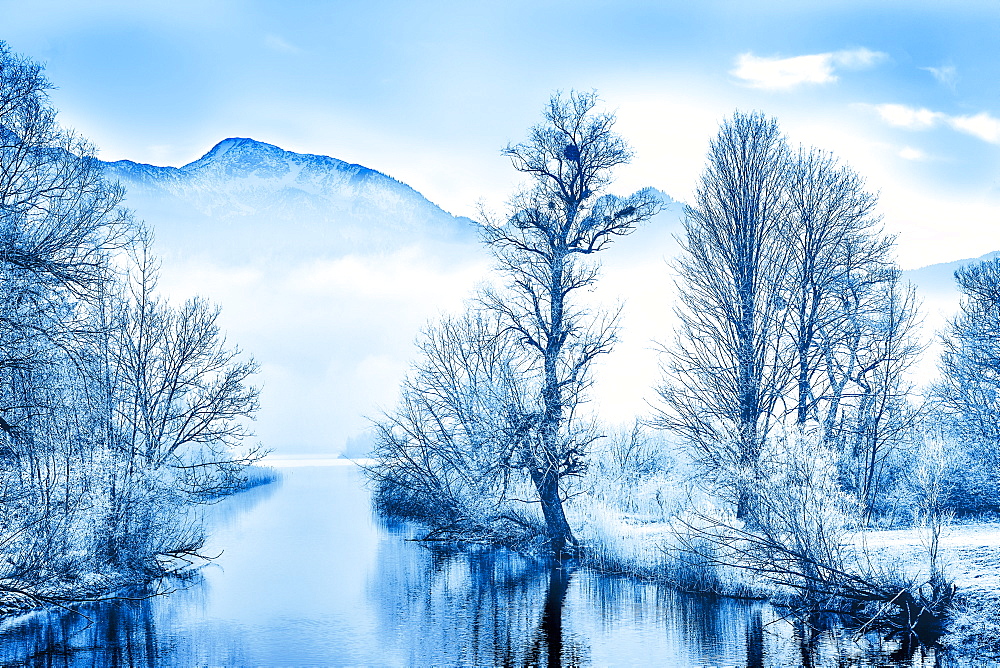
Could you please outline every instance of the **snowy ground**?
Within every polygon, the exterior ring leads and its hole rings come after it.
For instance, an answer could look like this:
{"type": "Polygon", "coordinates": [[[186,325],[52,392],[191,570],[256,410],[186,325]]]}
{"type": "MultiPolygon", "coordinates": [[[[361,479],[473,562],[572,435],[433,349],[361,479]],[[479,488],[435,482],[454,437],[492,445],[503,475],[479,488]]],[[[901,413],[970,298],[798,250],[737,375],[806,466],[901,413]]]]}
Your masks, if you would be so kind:
{"type": "MultiPolygon", "coordinates": [[[[1000,599],[1000,523],[945,526],[940,537],[939,559],[946,577],[954,582],[960,595],[970,598],[1000,599]]],[[[875,531],[865,534],[864,541],[873,557],[889,562],[898,561],[912,575],[925,577],[928,567],[927,532],[916,529],[907,530],[875,531]]]]}
{"type": "MultiPolygon", "coordinates": [[[[1000,665],[1000,522],[944,526],[939,541],[938,562],[946,578],[957,586],[956,604],[947,623],[948,633],[940,642],[956,651],[948,665],[965,666],[1000,665]]],[[[641,575],[663,575],[656,567],[670,562],[669,552],[660,548],[677,543],[669,523],[651,522],[595,506],[587,515],[578,537],[595,549],[596,565],[641,575]]],[[[868,530],[855,538],[860,558],[888,574],[901,573],[917,587],[929,580],[928,531],[915,528],[903,530],[868,530]]],[[[732,589],[768,596],[768,588],[747,573],[727,570],[719,573],[723,590],[732,589]]]]}

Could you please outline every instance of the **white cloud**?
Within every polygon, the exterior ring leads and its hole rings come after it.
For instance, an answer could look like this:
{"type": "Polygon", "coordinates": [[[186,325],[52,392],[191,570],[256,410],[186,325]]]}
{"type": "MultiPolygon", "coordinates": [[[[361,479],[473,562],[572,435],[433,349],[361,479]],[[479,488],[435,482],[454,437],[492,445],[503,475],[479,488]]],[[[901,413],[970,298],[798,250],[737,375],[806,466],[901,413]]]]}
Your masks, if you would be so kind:
{"type": "Polygon", "coordinates": [[[783,59],[756,57],[751,52],[738,56],[736,69],[732,70],[731,74],[747,82],[751,87],[767,89],[787,89],[806,83],[820,84],[836,81],[832,65],[827,54],[801,56],[783,59]]]}
{"type": "Polygon", "coordinates": [[[899,157],[911,161],[921,161],[926,159],[927,155],[922,151],[913,147],[905,146],[898,153],[899,157]]]}
{"type": "Polygon", "coordinates": [[[922,108],[918,109],[898,104],[882,104],[875,107],[881,118],[891,126],[915,130],[923,130],[932,128],[941,120],[947,118],[945,114],[922,108]]]}
{"type": "Polygon", "coordinates": [[[972,116],[961,116],[951,117],[947,119],[949,125],[957,130],[974,136],[984,141],[991,143],[1000,143],[1000,121],[985,112],[972,116]]]}
{"type": "Polygon", "coordinates": [[[827,54],[823,54],[830,56],[834,64],[847,69],[865,69],[878,64],[888,59],[888,55],[883,52],[873,51],[862,47],[849,50],[843,50],[827,54]]]}
{"type": "Polygon", "coordinates": [[[1000,120],[985,112],[967,116],[954,116],[924,108],[917,108],[896,104],[882,104],[874,107],[882,119],[891,126],[914,130],[927,130],[943,124],[957,131],[971,135],[983,141],[1000,145],[1000,120]]]}
{"type": "Polygon", "coordinates": [[[939,82],[951,89],[954,90],[957,79],[957,71],[955,67],[950,65],[939,67],[925,67],[921,69],[930,73],[939,82]]]}
{"type": "Polygon", "coordinates": [[[887,58],[887,54],[863,48],[857,49],[798,56],[788,58],[758,57],[749,52],[738,56],[735,69],[731,70],[731,74],[744,81],[751,87],[773,90],[790,89],[803,84],[822,84],[836,82],[838,78],[835,72],[838,68],[851,69],[862,69],[870,67],[887,58]]]}

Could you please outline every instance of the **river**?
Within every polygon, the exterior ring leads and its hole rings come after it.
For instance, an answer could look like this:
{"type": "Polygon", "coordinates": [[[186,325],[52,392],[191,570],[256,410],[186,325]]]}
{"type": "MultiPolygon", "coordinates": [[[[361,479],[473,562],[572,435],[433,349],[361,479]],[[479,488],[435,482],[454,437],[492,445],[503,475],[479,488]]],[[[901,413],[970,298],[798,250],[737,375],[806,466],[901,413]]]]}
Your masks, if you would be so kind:
{"type": "Polygon", "coordinates": [[[806,623],[787,620],[769,605],[678,594],[665,587],[626,578],[601,575],[582,568],[553,568],[505,551],[432,549],[411,540],[413,528],[387,525],[372,516],[362,474],[352,465],[284,468],[281,481],[228,498],[209,510],[210,539],[203,552],[219,556],[187,583],[170,594],[137,601],[116,601],[82,606],[78,612],[50,609],[0,624],[0,666],[534,666],[937,666],[933,653],[880,640],[875,633],[857,640],[841,628],[815,632],[806,623]]]}

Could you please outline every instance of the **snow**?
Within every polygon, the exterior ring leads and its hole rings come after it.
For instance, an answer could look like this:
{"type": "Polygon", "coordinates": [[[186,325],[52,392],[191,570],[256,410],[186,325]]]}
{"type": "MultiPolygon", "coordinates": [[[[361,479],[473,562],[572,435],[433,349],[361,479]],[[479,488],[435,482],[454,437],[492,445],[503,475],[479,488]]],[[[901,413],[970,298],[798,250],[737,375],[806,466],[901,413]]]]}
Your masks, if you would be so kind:
{"type": "MultiPolygon", "coordinates": [[[[1000,523],[980,523],[964,525],[951,525],[944,528],[939,543],[939,559],[946,577],[956,585],[959,595],[974,598],[1000,599],[1000,523]]],[[[897,561],[911,574],[926,577],[927,563],[926,532],[919,529],[865,532],[863,538],[869,550],[875,557],[897,561]]]]}

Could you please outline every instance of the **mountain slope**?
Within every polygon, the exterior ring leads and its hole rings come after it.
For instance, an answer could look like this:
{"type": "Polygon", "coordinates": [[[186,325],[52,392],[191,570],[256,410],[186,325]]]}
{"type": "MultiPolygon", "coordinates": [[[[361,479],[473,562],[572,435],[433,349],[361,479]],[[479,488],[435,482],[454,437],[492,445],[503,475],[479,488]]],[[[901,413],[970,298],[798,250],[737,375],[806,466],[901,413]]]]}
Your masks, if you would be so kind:
{"type": "Polygon", "coordinates": [[[452,217],[405,184],[372,169],[326,156],[294,153],[266,143],[244,138],[229,138],[218,143],[202,157],[182,167],[160,167],[124,160],[105,164],[107,177],[122,182],[127,190],[126,204],[153,226],[166,248],[186,248],[190,253],[214,245],[213,255],[236,260],[245,252],[251,257],[286,256],[302,252],[338,254],[398,247],[413,237],[441,241],[473,241],[475,236],[467,219],[452,217]]]}

